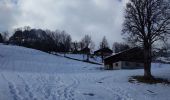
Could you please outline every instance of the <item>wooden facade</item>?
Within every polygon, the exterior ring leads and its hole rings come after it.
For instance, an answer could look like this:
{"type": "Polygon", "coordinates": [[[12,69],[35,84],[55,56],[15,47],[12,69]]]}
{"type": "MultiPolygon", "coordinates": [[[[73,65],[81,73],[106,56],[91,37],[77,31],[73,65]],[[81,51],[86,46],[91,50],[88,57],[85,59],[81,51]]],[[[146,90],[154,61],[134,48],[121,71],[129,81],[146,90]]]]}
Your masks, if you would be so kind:
{"type": "Polygon", "coordinates": [[[111,56],[104,59],[104,63],[105,69],[129,69],[142,68],[144,65],[144,53],[142,49],[137,47],[131,49],[129,49],[125,51],[121,52],[111,56]]]}

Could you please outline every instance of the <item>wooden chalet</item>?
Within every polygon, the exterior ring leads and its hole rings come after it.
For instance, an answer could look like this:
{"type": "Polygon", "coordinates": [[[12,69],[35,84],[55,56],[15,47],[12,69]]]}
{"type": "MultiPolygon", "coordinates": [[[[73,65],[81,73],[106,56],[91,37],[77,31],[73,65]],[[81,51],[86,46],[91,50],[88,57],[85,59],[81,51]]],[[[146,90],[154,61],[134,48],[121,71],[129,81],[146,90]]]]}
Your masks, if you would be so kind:
{"type": "Polygon", "coordinates": [[[129,49],[124,51],[111,56],[104,59],[104,63],[105,69],[130,69],[143,68],[144,66],[144,53],[142,49],[138,47],[134,47],[136,48],[129,49]]]}

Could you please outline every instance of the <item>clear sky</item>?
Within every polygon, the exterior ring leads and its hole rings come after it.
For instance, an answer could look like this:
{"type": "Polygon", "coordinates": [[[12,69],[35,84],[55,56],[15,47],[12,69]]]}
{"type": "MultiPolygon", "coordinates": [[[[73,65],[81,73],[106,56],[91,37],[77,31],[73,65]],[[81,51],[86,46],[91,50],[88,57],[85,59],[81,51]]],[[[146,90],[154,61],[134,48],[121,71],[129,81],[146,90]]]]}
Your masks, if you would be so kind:
{"type": "Polygon", "coordinates": [[[54,30],[58,29],[59,30],[64,30],[70,34],[71,34],[73,40],[79,40],[86,34],[92,35],[91,36],[95,43],[97,43],[101,40],[103,36],[107,36],[106,37],[111,45],[114,41],[122,41],[121,30],[122,29],[123,17],[124,10],[127,0],[0,0],[0,31],[2,32],[7,30],[10,31],[16,28],[25,26],[29,26],[32,28],[38,28],[54,30]]]}

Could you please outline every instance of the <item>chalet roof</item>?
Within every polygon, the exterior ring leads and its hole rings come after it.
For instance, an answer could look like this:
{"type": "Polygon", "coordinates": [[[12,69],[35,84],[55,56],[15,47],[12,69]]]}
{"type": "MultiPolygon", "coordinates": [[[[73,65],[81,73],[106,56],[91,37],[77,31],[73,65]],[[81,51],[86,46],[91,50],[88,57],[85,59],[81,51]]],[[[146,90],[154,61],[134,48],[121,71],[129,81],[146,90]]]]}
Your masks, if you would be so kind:
{"type": "Polygon", "coordinates": [[[100,49],[94,52],[95,54],[98,53],[102,52],[109,53],[113,53],[113,51],[111,49],[107,48],[103,48],[101,49],[100,49]]]}
{"type": "Polygon", "coordinates": [[[124,61],[137,62],[143,62],[144,57],[144,53],[143,49],[142,49],[138,47],[134,47],[136,48],[129,49],[124,51],[111,56],[104,59],[105,63],[107,63],[112,62],[112,63],[120,61],[124,61]]]}

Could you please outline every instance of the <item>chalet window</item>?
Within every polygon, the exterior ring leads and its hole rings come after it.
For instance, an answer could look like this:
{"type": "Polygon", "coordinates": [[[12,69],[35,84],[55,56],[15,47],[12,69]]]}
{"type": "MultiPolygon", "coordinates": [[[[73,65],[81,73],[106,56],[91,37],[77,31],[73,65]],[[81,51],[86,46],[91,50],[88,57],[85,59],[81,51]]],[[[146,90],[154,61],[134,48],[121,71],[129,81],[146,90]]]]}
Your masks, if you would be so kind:
{"type": "Polygon", "coordinates": [[[140,64],[138,63],[136,63],[136,67],[140,67],[140,64]]]}
{"type": "Polygon", "coordinates": [[[127,62],[124,63],[126,64],[124,65],[129,66],[129,63],[127,62]]]}
{"type": "Polygon", "coordinates": [[[109,69],[110,67],[110,65],[106,65],[106,69],[109,69]]]}
{"type": "Polygon", "coordinates": [[[118,63],[115,63],[115,66],[118,66],[118,63]]]}

